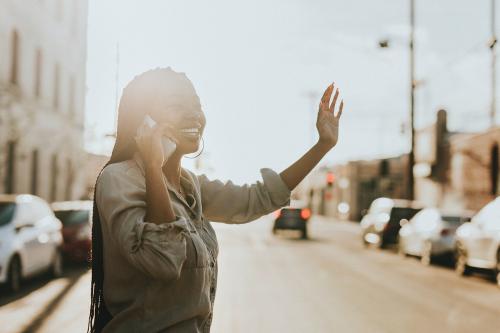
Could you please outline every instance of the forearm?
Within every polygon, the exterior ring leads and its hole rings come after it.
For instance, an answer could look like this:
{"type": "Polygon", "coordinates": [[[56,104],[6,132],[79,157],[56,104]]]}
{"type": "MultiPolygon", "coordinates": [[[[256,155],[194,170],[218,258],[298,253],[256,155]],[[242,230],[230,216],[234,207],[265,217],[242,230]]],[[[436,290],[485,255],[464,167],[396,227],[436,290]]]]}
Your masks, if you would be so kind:
{"type": "Polygon", "coordinates": [[[310,149],[298,160],[286,169],[280,173],[281,178],[290,190],[292,190],[303,180],[328,152],[332,147],[329,145],[318,142],[310,149]]]}
{"type": "Polygon", "coordinates": [[[146,202],[147,206],[146,213],[146,221],[158,224],[175,221],[176,217],[172,207],[170,198],[161,167],[155,167],[151,166],[146,168],[146,202]]]}

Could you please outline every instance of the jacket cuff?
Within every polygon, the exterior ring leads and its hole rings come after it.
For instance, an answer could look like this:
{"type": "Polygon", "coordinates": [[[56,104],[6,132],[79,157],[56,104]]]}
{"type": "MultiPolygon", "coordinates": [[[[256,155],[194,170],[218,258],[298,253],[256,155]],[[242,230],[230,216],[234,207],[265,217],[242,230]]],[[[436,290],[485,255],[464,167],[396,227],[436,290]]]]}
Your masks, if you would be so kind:
{"type": "Polygon", "coordinates": [[[274,170],[267,168],[262,168],[260,171],[266,188],[270,196],[273,203],[274,204],[281,207],[286,206],[290,204],[290,198],[291,192],[280,176],[274,170]]]}
{"type": "Polygon", "coordinates": [[[186,219],[180,216],[176,216],[176,220],[172,222],[166,222],[161,224],[157,224],[149,222],[142,222],[137,224],[135,230],[135,235],[132,248],[132,252],[136,252],[143,244],[144,241],[152,238],[161,242],[178,241],[182,241],[185,235],[190,233],[189,232],[186,219]]]}

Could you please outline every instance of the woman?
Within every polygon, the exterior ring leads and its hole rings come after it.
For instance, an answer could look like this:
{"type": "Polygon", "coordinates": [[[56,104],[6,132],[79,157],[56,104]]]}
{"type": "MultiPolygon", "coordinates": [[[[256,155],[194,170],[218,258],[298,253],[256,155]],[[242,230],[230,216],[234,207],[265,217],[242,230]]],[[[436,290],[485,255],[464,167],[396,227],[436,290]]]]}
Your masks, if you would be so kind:
{"type": "Polygon", "coordinates": [[[198,176],[180,166],[183,155],[198,151],[205,124],[205,118],[194,88],[186,76],[168,68],[148,71],[135,78],[124,90],[120,103],[116,141],[111,158],[97,180],[94,199],[92,269],[92,300],[88,331],[96,332],[209,332],[217,280],[217,238],[209,221],[228,223],[245,223],[271,212],[289,203],[290,193],[336,143],[338,138],[338,125],[343,106],[341,101],[337,116],[333,111],[339,94],[337,89],[330,106],[330,98],[334,89],[332,84],[326,89],[320,104],[317,122],[319,141],[302,157],[279,175],[270,169],[261,169],[263,181],[249,186],[237,186],[230,182],[211,181],[204,175],[198,176]],[[150,116],[157,124],[149,133],[137,136],[137,132],[146,116],[150,116]],[[162,147],[162,139],[165,135],[176,143],[176,151],[167,158],[162,147]]]}

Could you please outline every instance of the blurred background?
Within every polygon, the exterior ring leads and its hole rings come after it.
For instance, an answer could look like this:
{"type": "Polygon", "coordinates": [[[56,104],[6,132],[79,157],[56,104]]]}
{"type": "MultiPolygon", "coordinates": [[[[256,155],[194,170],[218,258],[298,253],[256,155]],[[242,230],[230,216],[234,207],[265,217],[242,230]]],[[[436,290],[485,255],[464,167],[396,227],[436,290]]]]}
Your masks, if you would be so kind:
{"type": "Polygon", "coordinates": [[[303,154],[317,139],[315,124],[318,102],[326,86],[334,81],[345,103],[339,144],[296,189],[290,206],[245,226],[215,225],[221,248],[219,282],[212,332],[498,332],[500,321],[500,178],[497,53],[500,7],[495,0],[360,0],[192,1],[0,0],[0,332],[85,332],[90,298],[90,274],[87,261],[90,244],[90,214],[94,182],[114,146],[116,111],[123,87],[135,76],[149,69],[169,66],[188,75],[196,88],[207,118],[203,153],[195,159],[186,159],[184,166],[198,173],[242,184],[257,180],[262,166],[281,171],[303,154]]]}

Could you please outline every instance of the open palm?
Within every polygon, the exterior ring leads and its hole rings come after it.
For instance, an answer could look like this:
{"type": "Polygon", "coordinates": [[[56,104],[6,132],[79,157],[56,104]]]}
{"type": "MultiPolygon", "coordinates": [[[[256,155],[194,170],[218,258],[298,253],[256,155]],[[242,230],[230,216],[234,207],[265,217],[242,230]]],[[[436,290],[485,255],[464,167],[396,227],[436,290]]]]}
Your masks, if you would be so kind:
{"type": "Polygon", "coordinates": [[[337,144],[339,131],[339,122],[343,109],[343,99],[340,103],[337,114],[335,114],[335,108],[339,94],[339,90],[336,89],[331,105],[330,103],[330,99],[334,90],[334,83],[328,86],[324,93],[319,105],[318,115],[316,125],[319,135],[319,141],[323,144],[327,145],[332,148],[337,144]]]}

